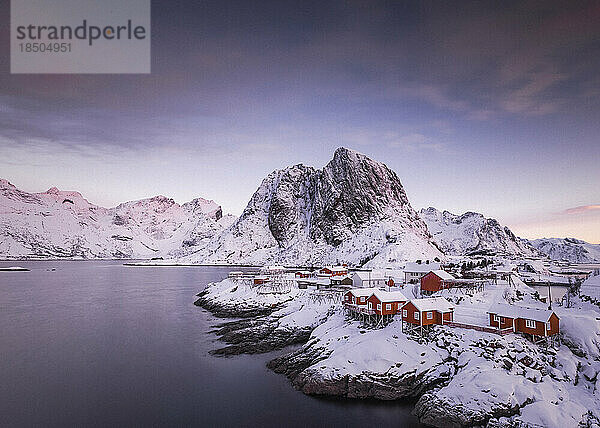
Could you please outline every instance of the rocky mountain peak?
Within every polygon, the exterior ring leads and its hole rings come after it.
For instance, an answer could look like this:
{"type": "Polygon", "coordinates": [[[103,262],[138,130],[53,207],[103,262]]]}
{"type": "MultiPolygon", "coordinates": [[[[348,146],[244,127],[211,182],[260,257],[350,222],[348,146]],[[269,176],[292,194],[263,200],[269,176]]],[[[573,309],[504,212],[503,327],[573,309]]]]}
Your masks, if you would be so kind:
{"type": "Polygon", "coordinates": [[[381,254],[383,249],[393,244],[394,249],[390,251],[390,260],[395,257],[420,258],[424,256],[442,256],[431,242],[425,225],[409,204],[407,196],[397,175],[384,164],[373,160],[362,154],[346,148],[338,148],[332,159],[322,170],[300,164],[273,172],[265,178],[250,200],[242,215],[227,233],[221,238],[209,260],[240,263],[282,261],[297,264],[320,263],[336,256],[362,265],[381,254]],[[406,235],[410,235],[411,245],[400,251],[396,245],[402,243],[406,235]]]}
{"type": "Polygon", "coordinates": [[[5,179],[0,179],[0,188],[5,189],[16,189],[16,187],[7,180],[5,179]]]}

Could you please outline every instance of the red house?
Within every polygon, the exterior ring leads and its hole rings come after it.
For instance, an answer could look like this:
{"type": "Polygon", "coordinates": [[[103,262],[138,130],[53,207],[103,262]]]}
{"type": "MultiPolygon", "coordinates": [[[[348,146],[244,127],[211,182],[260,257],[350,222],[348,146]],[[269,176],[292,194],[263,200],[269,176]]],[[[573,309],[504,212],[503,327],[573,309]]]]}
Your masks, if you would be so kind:
{"type": "Polygon", "coordinates": [[[490,326],[502,329],[511,329],[515,332],[527,334],[535,338],[545,338],[553,336],[559,333],[559,318],[552,310],[548,310],[501,303],[496,303],[489,308],[488,312],[490,319],[490,326]]]}
{"type": "Polygon", "coordinates": [[[328,267],[325,267],[319,270],[319,274],[326,275],[330,275],[334,272],[328,267]]]}
{"type": "Polygon", "coordinates": [[[402,313],[403,327],[406,326],[409,331],[417,327],[421,327],[422,333],[422,327],[436,324],[441,326],[446,321],[453,321],[453,312],[454,306],[443,297],[414,299],[407,303],[402,308],[402,313]]]}
{"type": "Polygon", "coordinates": [[[309,271],[296,271],[295,274],[295,278],[308,278],[311,276],[311,272],[309,271]]]}
{"type": "Polygon", "coordinates": [[[408,300],[404,295],[404,294],[398,291],[393,292],[389,292],[381,290],[375,290],[367,300],[368,308],[369,310],[373,310],[377,315],[394,315],[399,312],[408,300]]]}
{"type": "Polygon", "coordinates": [[[319,274],[323,275],[334,276],[347,276],[348,274],[348,268],[343,266],[338,266],[336,267],[326,267],[322,268],[319,272],[319,274]]]}
{"type": "Polygon", "coordinates": [[[266,276],[255,276],[253,281],[254,285],[261,285],[266,283],[270,281],[270,278],[266,276]]]}
{"type": "Polygon", "coordinates": [[[420,279],[421,287],[421,293],[424,295],[430,295],[445,288],[444,280],[450,280],[455,279],[452,275],[447,272],[443,270],[435,270],[429,272],[420,279]]]}
{"type": "Polygon", "coordinates": [[[367,309],[367,299],[378,289],[374,288],[356,288],[350,290],[344,294],[344,298],[343,303],[347,308],[356,309],[361,309],[359,308],[367,309]]]}

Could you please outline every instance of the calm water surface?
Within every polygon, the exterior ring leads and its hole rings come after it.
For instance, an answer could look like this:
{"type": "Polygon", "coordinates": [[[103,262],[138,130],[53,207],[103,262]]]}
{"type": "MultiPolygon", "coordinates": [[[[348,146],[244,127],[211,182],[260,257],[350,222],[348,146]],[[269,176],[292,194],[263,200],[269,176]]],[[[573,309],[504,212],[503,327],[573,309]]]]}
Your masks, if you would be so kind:
{"type": "Polygon", "coordinates": [[[208,352],[221,345],[210,332],[217,319],[193,305],[194,297],[207,283],[225,278],[230,269],[199,267],[156,268],[125,267],[119,262],[0,262],[0,266],[25,266],[31,272],[0,272],[0,426],[18,427],[25,426],[261,426],[417,426],[417,421],[410,414],[411,406],[405,404],[316,399],[295,391],[285,377],[270,372],[264,364],[276,354],[224,358],[211,356],[208,352]]]}

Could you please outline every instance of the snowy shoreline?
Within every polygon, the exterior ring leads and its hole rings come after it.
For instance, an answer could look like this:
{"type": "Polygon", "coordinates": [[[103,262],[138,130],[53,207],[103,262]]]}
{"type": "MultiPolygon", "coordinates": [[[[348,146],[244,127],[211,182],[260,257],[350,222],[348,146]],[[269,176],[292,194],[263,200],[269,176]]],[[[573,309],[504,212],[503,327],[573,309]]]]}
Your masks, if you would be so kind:
{"type": "MultiPolygon", "coordinates": [[[[357,399],[416,400],[414,412],[423,423],[437,427],[460,426],[516,427],[535,426],[597,426],[600,415],[600,326],[598,308],[586,302],[579,302],[578,310],[573,317],[562,311],[563,343],[558,349],[540,347],[517,335],[500,336],[488,333],[437,326],[426,341],[420,343],[406,336],[401,330],[401,321],[396,320],[382,329],[369,329],[345,316],[340,302],[322,292],[293,288],[286,294],[259,294],[255,288],[226,280],[208,285],[195,303],[222,318],[239,318],[219,325],[214,331],[225,344],[223,348],[215,350],[215,354],[224,355],[267,352],[296,344],[301,346],[270,361],[267,366],[272,370],[285,375],[294,387],[306,394],[357,399]]],[[[477,304],[476,298],[461,305],[477,304]]]]}

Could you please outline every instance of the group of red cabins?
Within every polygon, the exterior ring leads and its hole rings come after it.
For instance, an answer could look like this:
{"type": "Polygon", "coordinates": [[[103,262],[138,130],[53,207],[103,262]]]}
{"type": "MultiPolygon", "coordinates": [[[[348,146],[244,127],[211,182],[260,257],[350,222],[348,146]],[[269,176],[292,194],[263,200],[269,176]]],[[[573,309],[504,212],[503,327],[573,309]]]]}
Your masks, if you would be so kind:
{"type": "Polygon", "coordinates": [[[375,288],[361,288],[350,290],[344,294],[344,299],[343,303],[346,308],[356,313],[368,316],[374,315],[384,317],[392,316],[398,314],[402,314],[402,320],[410,324],[421,326],[426,326],[436,324],[440,325],[447,321],[452,321],[454,308],[452,304],[442,297],[415,299],[410,300],[406,298],[402,292],[398,291],[389,292],[375,288]]]}
{"type": "MultiPolygon", "coordinates": [[[[390,292],[375,288],[359,288],[350,290],[344,294],[343,304],[346,308],[355,313],[370,316],[388,317],[401,314],[402,320],[409,327],[424,327],[447,324],[453,327],[462,327],[469,328],[478,327],[454,322],[454,307],[449,301],[442,297],[417,298],[409,300],[399,291],[390,292]]],[[[535,340],[552,338],[559,333],[559,317],[551,310],[547,310],[499,303],[491,305],[488,311],[490,328],[486,328],[482,331],[505,333],[511,332],[529,335],[535,340]]]]}

